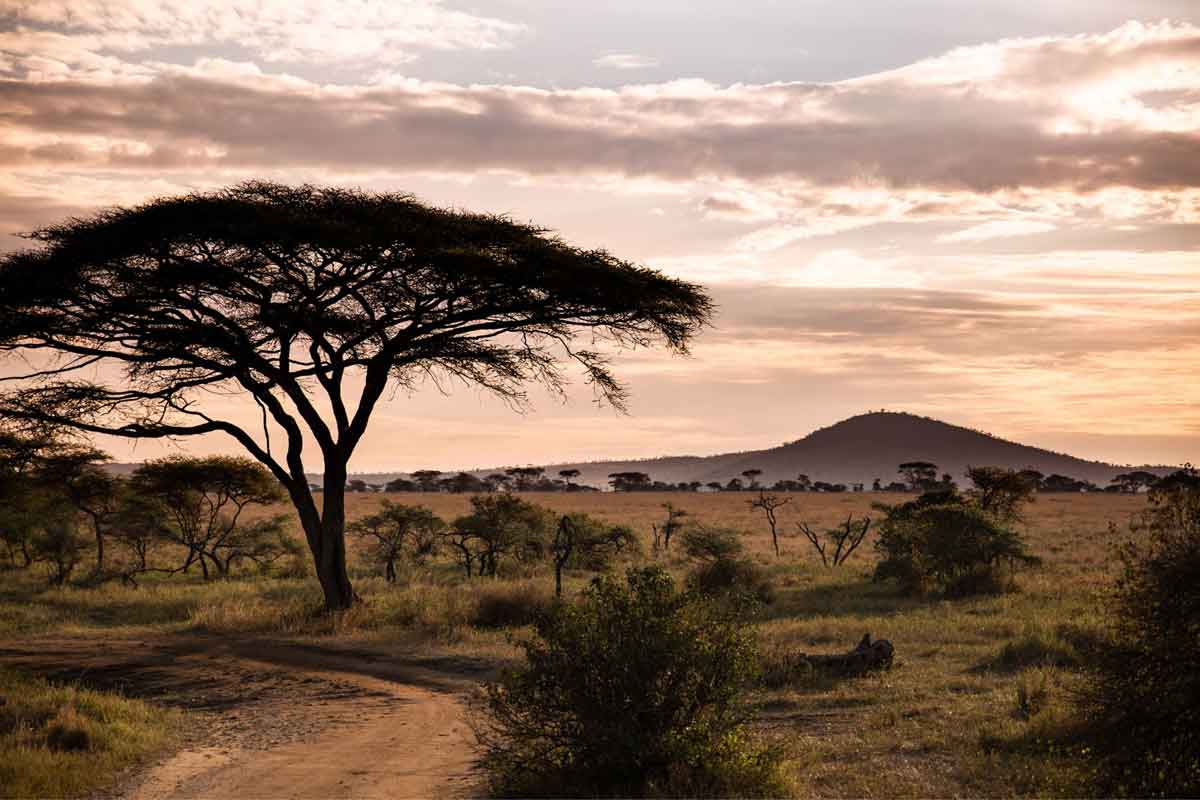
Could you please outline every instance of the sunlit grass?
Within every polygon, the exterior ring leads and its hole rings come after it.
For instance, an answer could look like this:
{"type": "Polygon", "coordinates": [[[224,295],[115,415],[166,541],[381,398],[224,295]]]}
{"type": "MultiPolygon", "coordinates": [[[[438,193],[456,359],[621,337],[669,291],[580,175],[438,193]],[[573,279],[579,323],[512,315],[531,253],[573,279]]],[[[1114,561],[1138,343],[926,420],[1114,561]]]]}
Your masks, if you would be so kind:
{"type": "MultiPolygon", "coordinates": [[[[741,530],[749,555],[768,570],[777,594],[756,623],[766,659],[794,652],[828,653],[851,649],[865,633],[894,642],[896,667],[881,675],[841,681],[801,675],[755,692],[756,721],[788,752],[791,777],[800,796],[1072,795],[1080,792],[1078,760],[1050,743],[1068,722],[1069,688],[1090,647],[1104,636],[1103,596],[1111,582],[1110,549],[1131,514],[1145,502],[1137,497],[1102,495],[1043,495],[1028,509],[1024,532],[1043,566],[1017,575],[1012,592],[958,600],[901,596],[894,586],[870,581],[875,559],[871,537],[842,568],[824,568],[805,540],[787,535],[782,558],[774,557],[765,523],[747,504],[748,494],[644,494],[547,494],[529,498],[561,511],[577,510],[633,526],[644,541],[643,561],[650,561],[650,524],[662,520],[664,501],[688,510],[694,519],[741,530]]],[[[554,586],[547,566],[502,568],[502,577],[465,579],[452,564],[438,562],[403,573],[398,585],[388,585],[370,566],[354,558],[354,586],[364,602],[344,615],[323,615],[315,581],[251,576],[205,584],[196,577],[146,582],[142,587],[50,588],[35,574],[9,573],[0,592],[0,637],[50,634],[111,637],[196,632],[236,636],[315,636],[387,641],[415,652],[431,648],[502,662],[516,656],[511,639],[528,629],[503,626],[503,619],[525,619],[521,609],[546,602],[554,586]]],[[[798,518],[815,527],[833,526],[851,514],[871,514],[871,500],[898,501],[896,495],[797,495],[781,512],[781,528],[789,534],[798,518]]],[[[428,506],[446,519],[467,511],[467,497],[451,495],[409,495],[390,499],[428,506]]],[[[382,499],[377,495],[350,497],[351,518],[370,513],[382,499]]],[[[674,551],[657,559],[681,578],[690,567],[674,551]]],[[[588,573],[572,573],[566,583],[568,597],[587,583],[588,573]]]]}
{"type": "Polygon", "coordinates": [[[178,714],[117,695],[52,684],[37,678],[0,668],[0,797],[81,797],[112,786],[122,775],[167,745],[178,714]]]}

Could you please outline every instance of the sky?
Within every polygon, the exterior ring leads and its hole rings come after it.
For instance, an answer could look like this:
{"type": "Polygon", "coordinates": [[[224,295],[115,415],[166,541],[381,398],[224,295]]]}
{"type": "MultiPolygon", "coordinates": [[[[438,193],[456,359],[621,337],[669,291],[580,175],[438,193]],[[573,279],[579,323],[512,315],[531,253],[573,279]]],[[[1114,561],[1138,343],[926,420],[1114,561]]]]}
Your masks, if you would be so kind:
{"type": "MultiPolygon", "coordinates": [[[[911,411],[1072,454],[1119,463],[1178,463],[1200,460],[1200,7],[1192,0],[1006,2],[942,0],[606,2],[379,0],[0,0],[0,250],[25,246],[15,234],[90,210],[260,178],[408,191],[435,205],[506,214],[706,286],[720,311],[685,359],[643,350],[621,354],[615,366],[633,394],[625,417],[595,406],[581,384],[562,401],[534,392],[532,408],[520,414],[470,387],[425,387],[389,398],[351,464],[357,470],[449,468],[734,451],[772,446],[857,413],[881,409],[911,411]]],[[[218,438],[189,444],[103,442],[121,461],[157,456],[168,446],[209,453],[236,449],[218,438]]],[[[250,421],[256,412],[236,403],[227,412],[250,421]]]]}

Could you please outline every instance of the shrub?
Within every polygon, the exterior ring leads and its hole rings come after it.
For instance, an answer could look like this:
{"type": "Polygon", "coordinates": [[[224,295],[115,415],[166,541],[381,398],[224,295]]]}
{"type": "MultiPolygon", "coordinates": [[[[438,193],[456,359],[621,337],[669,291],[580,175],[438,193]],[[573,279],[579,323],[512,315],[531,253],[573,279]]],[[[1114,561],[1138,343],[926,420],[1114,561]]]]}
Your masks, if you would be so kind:
{"type": "Polygon", "coordinates": [[[732,594],[745,596],[763,603],[771,603],[774,599],[774,591],[764,569],[742,556],[744,549],[738,534],[731,529],[698,525],[689,525],[682,533],[682,544],[688,557],[699,563],[688,578],[688,586],[694,591],[712,597],[732,594]]]}
{"type": "Polygon", "coordinates": [[[525,581],[514,583],[504,583],[486,587],[479,594],[472,622],[476,627],[489,628],[519,627],[532,624],[551,611],[555,600],[548,592],[531,582],[525,581]]]}
{"type": "Polygon", "coordinates": [[[1094,736],[1094,749],[1099,757],[1099,792],[1108,795],[1200,797],[1200,732],[1195,723],[1196,698],[1200,696],[1200,475],[1189,468],[1166,478],[1149,493],[1148,506],[1133,528],[1144,540],[1125,544],[1119,551],[1122,568],[1112,599],[1114,621],[1111,644],[1094,659],[1084,705],[1094,736]]]}
{"type": "Polygon", "coordinates": [[[701,563],[688,577],[688,586],[699,593],[712,597],[731,594],[745,595],[765,604],[771,604],[775,598],[774,589],[764,569],[748,559],[735,559],[721,558],[701,563]]]}
{"type": "Polygon", "coordinates": [[[893,506],[877,505],[886,515],[881,525],[875,547],[882,557],[875,571],[875,580],[896,579],[906,591],[917,592],[935,589],[951,596],[1001,591],[1001,571],[1006,565],[1012,572],[1017,566],[1037,563],[1037,559],[1028,553],[1020,536],[973,502],[953,492],[930,492],[912,501],[893,506]]]}
{"type": "Polygon", "coordinates": [[[739,558],[745,549],[735,530],[727,528],[694,524],[686,527],[681,536],[684,551],[688,558],[701,561],[739,558]]]}
{"type": "Polygon", "coordinates": [[[575,604],[563,604],[535,623],[536,637],[524,643],[527,664],[487,689],[477,722],[485,769],[495,792],[507,796],[762,796],[781,794],[776,754],[747,737],[739,698],[743,687],[754,675],[755,654],[752,633],[738,623],[738,611],[727,604],[717,604],[693,593],[678,593],[671,578],[659,568],[629,570],[625,584],[606,576],[596,578],[575,604]]]}

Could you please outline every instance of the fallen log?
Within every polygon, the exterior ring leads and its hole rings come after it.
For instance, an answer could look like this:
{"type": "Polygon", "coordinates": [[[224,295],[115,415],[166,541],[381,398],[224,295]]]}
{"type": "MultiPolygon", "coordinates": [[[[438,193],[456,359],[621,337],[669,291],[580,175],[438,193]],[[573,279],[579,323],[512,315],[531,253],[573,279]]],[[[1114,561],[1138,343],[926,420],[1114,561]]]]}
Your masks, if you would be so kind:
{"type": "Polygon", "coordinates": [[[847,677],[861,675],[869,671],[888,669],[893,665],[894,647],[888,640],[872,640],[868,632],[853,650],[843,654],[826,655],[801,653],[797,654],[798,659],[808,663],[814,671],[820,671],[847,677]]]}

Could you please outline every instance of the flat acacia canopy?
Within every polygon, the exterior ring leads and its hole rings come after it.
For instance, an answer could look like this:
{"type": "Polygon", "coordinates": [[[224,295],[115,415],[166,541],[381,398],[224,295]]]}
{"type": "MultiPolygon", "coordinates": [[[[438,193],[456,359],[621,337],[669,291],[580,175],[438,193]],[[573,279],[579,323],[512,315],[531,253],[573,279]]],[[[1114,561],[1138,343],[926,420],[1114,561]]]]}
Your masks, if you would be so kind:
{"type": "Polygon", "coordinates": [[[0,259],[0,353],[57,356],[50,366],[5,381],[9,388],[0,395],[0,416],[140,439],[222,432],[235,438],[280,479],[296,505],[330,608],[346,607],[355,597],[345,573],[343,492],[348,459],[365,433],[371,413],[389,385],[414,386],[425,376],[454,376],[520,403],[530,380],[561,390],[564,362],[578,364],[601,398],[620,406],[625,391],[592,343],[605,340],[625,346],[663,345],[679,354],[711,316],[711,302],[699,287],[617,258],[604,251],[579,249],[539,228],[500,217],[426,207],[407,195],[253,182],[216,192],[161,199],[62,223],[30,234],[41,246],[0,259]],[[249,393],[263,409],[264,434],[253,432],[207,410],[203,400],[212,393],[249,393]],[[316,443],[324,464],[324,506],[318,512],[305,477],[304,433],[316,443]],[[282,448],[271,449],[271,428],[282,434],[282,448]]]}

